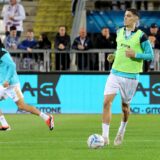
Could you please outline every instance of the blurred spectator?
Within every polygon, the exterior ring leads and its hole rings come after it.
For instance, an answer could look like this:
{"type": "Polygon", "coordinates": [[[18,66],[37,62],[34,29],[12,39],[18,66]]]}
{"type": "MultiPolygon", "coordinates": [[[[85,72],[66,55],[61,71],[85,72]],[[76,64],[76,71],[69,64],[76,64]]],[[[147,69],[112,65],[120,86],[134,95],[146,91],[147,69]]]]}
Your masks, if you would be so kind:
{"type": "Polygon", "coordinates": [[[111,10],[111,9],[113,6],[112,1],[95,1],[95,9],[98,10],[102,10],[100,11],[105,10],[111,10]]]}
{"type": "Polygon", "coordinates": [[[5,48],[4,43],[3,45],[2,41],[0,37],[0,48],[5,48]]]}
{"type": "Polygon", "coordinates": [[[51,43],[48,38],[46,34],[45,33],[41,33],[39,39],[37,48],[42,49],[51,49],[51,43]]]}
{"type": "Polygon", "coordinates": [[[151,41],[151,42],[153,46],[153,48],[160,49],[160,37],[158,33],[159,29],[158,25],[156,23],[152,23],[150,27],[149,34],[148,36],[151,41]]]}
{"type": "Polygon", "coordinates": [[[96,46],[96,48],[102,49],[111,48],[116,48],[116,44],[115,39],[114,37],[111,37],[109,28],[105,27],[103,29],[102,27],[101,33],[98,37],[97,35],[96,46]]]}
{"type": "Polygon", "coordinates": [[[141,11],[148,10],[148,2],[146,1],[136,1],[136,6],[137,10],[143,10],[141,11]]]}
{"type": "MultiPolygon", "coordinates": [[[[4,44],[6,49],[15,50],[18,48],[19,38],[18,36],[17,38],[17,33],[16,28],[15,26],[11,26],[10,29],[10,33],[4,40],[4,44]]],[[[20,59],[19,56],[20,58],[19,54],[15,53],[11,53],[13,54],[11,55],[13,60],[17,65],[16,64],[17,70],[19,70],[20,59]]]]}
{"type": "MultiPolygon", "coordinates": [[[[96,44],[95,45],[97,49],[112,49],[116,48],[116,42],[114,36],[111,36],[110,33],[109,28],[105,27],[103,29],[102,27],[101,34],[97,37],[96,42],[96,44]]],[[[109,70],[110,69],[110,65],[108,61],[107,62],[107,57],[109,53],[105,53],[105,58],[104,56],[105,62],[105,70],[109,70]]]]}
{"type": "Polygon", "coordinates": [[[26,35],[26,39],[21,42],[18,46],[19,49],[23,49],[29,51],[27,52],[32,52],[32,48],[33,49],[37,47],[37,42],[34,38],[34,34],[33,29],[28,29],[26,35]]]}
{"type": "MultiPolygon", "coordinates": [[[[46,34],[45,33],[41,33],[39,37],[39,39],[37,45],[37,49],[51,49],[51,43],[48,38],[46,34]]],[[[38,60],[37,61],[39,66],[39,70],[42,71],[44,71],[44,57],[43,53],[39,53],[38,56],[38,60]]]]}
{"type": "MultiPolygon", "coordinates": [[[[148,38],[150,41],[153,49],[160,49],[160,37],[158,33],[159,28],[157,24],[156,23],[152,23],[150,27],[148,38]]],[[[151,60],[153,61],[149,61],[145,62],[145,71],[149,71],[149,70],[153,71],[154,69],[154,61],[156,60],[151,60]]]]}
{"type": "Polygon", "coordinates": [[[10,35],[9,35],[5,38],[4,43],[6,49],[16,50],[18,48],[19,38],[18,39],[17,34],[16,27],[15,26],[11,26],[10,29],[10,35]]]}
{"type": "MultiPolygon", "coordinates": [[[[66,32],[66,27],[64,26],[59,26],[59,30],[55,38],[54,44],[54,48],[59,51],[68,51],[70,48],[70,38],[68,34],[66,32]]],[[[69,69],[70,61],[69,53],[65,52],[61,53],[56,52],[58,53],[55,53],[56,66],[56,70],[65,70],[69,69]]]]}
{"type": "Polygon", "coordinates": [[[26,17],[25,16],[25,11],[23,6],[16,1],[18,0],[10,0],[10,1],[9,5],[4,5],[2,11],[1,16],[3,17],[5,28],[6,35],[8,35],[10,31],[10,27],[12,26],[16,26],[17,30],[17,36],[20,37],[21,33],[23,30],[23,21],[26,17]]]}
{"type": "Polygon", "coordinates": [[[75,38],[73,43],[72,48],[76,50],[82,51],[82,53],[77,53],[76,59],[78,68],[80,70],[86,70],[90,69],[90,61],[92,56],[91,54],[83,53],[83,51],[87,50],[92,48],[92,44],[90,39],[87,35],[86,30],[84,28],[80,28],[79,35],[79,36],[75,38]]]}
{"type": "MultiPolygon", "coordinates": [[[[34,38],[34,33],[32,29],[28,29],[26,35],[26,39],[21,42],[18,46],[18,49],[20,49],[26,50],[30,53],[33,51],[31,50],[37,48],[37,42],[34,38]]],[[[32,54],[24,54],[23,52],[23,58],[22,56],[23,62],[23,69],[34,69],[35,62],[39,61],[38,60],[39,55],[38,57],[38,55],[34,53],[32,54]]]]}

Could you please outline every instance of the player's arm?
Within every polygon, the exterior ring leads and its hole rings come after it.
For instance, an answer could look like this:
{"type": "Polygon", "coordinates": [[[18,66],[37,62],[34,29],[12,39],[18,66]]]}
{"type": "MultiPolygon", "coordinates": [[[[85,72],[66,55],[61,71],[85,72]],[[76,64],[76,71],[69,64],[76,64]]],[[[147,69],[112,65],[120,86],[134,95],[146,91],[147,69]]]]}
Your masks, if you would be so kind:
{"type": "Polygon", "coordinates": [[[141,42],[141,46],[143,50],[143,54],[139,53],[137,53],[135,54],[135,58],[139,59],[148,60],[152,60],[154,57],[154,55],[152,47],[150,42],[145,34],[143,34],[140,41],[141,42]]]}
{"type": "Polygon", "coordinates": [[[16,70],[16,66],[12,59],[10,55],[7,51],[2,49],[0,52],[0,57],[1,61],[7,65],[6,75],[5,73],[4,77],[5,75],[4,80],[5,85],[8,81],[8,83],[9,85],[10,79],[14,74],[16,70]]]}
{"type": "Polygon", "coordinates": [[[153,50],[151,45],[150,42],[145,34],[143,34],[140,40],[141,48],[142,46],[143,53],[135,53],[133,49],[130,49],[130,48],[126,50],[126,56],[130,58],[133,58],[145,60],[152,60],[154,57],[153,50]]]}

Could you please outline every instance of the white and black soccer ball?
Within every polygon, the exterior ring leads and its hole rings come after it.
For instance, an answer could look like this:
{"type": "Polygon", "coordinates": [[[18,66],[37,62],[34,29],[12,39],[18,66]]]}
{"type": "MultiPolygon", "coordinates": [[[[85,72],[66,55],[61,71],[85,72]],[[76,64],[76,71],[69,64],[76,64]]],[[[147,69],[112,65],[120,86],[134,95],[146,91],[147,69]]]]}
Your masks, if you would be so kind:
{"type": "Polygon", "coordinates": [[[88,147],[92,149],[95,149],[100,148],[104,146],[104,139],[101,135],[97,134],[93,134],[89,136],[87,142],[88,147]]]}

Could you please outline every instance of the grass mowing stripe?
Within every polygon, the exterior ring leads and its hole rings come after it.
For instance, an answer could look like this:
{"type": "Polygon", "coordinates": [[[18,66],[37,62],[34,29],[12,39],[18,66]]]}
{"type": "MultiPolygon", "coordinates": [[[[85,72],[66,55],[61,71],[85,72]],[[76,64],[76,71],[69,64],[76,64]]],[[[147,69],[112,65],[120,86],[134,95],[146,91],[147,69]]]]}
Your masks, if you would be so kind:
{"type": "Polygon", "coordinates": [[[0,160],[8,160],[12,159],[21,160],[48,160],[52,159],[59,160],[114,160],[121,160],[119,159],[128,160],[156,160],[160,159],[160,141],[159,137],[160,133],[159,127],[160,123],[159,119],[159,115],[131,115],[126,131],[123,145],[119,147],[114,147],[113,142],[117,132],[120,123],[121,117],[120,115],[113,115],[111,124],[110,129],[110,138],[111,144],[101,149],[88,149],[87,144],[87,139],[91,134],[96,133],[101,134],[101,115],[55,115],[55,128],[53,131],[49,131],[49,130],[43,121],[38,117],[32,115],[26,114],[28,115],[6,115],[7,120],[11,126],[12,130],[7,132],[0,132],[0,160]]]}

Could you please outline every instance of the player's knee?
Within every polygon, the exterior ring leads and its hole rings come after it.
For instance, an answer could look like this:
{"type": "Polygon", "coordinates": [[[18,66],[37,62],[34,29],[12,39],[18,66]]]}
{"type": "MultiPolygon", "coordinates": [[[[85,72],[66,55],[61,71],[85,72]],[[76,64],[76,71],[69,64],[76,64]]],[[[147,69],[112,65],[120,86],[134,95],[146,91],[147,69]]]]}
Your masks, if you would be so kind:
{"type": "Polygon", "coordinates": [[[130,108],[128,104],[123,103],[122,105],[122,109],[123,113],[128,114],[130,112],[130,108]]]}
{"type": "Polygon", "coordinates": [[[24,105],[23,104],[19,104],[18,107],[21,111],[22,110],[24,109],[24,105]]]}
{"type": "Polygon", "coordinates": [[[17,105],[20,110],[24,110],[25,106],[26,105],[22,102],[18,103],[17,104],[17,105]]]}
{"type": "Polygon", "coordinates": [[[112,101],[109,99],[105,99],[104,102],[104,109],[110,109],[111,105],[112,105],[112,101]]]}

